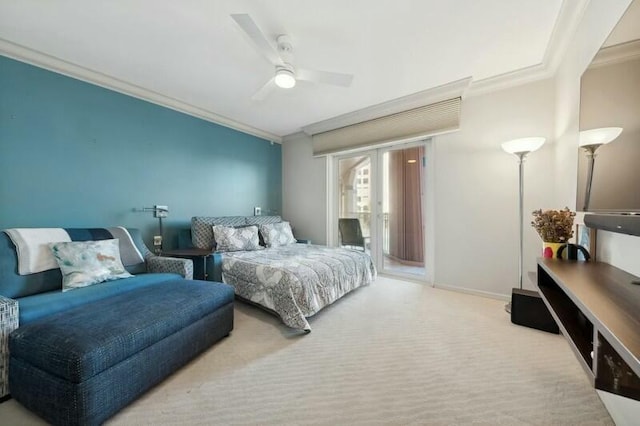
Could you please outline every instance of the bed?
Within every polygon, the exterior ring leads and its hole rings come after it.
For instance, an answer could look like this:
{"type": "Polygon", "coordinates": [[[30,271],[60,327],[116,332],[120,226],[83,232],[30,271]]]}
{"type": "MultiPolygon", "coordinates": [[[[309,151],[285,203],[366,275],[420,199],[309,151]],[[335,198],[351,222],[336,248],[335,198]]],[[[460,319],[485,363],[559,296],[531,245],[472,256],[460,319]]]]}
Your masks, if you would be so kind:
{"type": "Polygon", "coordinates": [[[339,299],[346,294],[360,287],[368,285],[375,279],[376,271],[370,256],[361,251],[306,244],[292,244],[260,250],[223,253],[222,259],[222,278],[224,282],[233,286],[237,295],[242,298],[276,313],[287,326],[308,332],[311,330],[307,318],[339,299]]]}
{"type": "Polygon", "coordinates": [[[307,319],[353,290],[371,284],[376,276],[376,269],[370,256],[362,251],[343,248],[336,248],[296,242],[288,222],[283,222],[279,216],[243,217],[193,217],[191,230],[193,247],[214,249],[211,272],[213,277],[233,286],[238,297],[278,315],[287,326],[310,333],[311,328],[307,319]]]}

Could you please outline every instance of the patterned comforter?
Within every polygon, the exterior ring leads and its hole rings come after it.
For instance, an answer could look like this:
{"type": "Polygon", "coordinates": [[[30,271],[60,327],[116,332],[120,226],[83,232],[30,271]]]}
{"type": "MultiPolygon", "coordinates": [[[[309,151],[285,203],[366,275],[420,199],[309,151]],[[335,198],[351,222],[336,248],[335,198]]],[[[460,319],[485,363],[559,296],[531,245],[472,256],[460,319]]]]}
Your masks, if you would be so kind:
{"type": "Polygon", "coordinates": [[[222,277],[224,282],[234,286],[236,295],[276,312],[287,326],[309,332],[310,327],[306,319],[351,291],[359,287],[370,284],[375,278],[376,270],[369,255],[359,251],[347,249],[304,244],[293,244],[261,250],[223,253],[222,262],[222,277]]]}

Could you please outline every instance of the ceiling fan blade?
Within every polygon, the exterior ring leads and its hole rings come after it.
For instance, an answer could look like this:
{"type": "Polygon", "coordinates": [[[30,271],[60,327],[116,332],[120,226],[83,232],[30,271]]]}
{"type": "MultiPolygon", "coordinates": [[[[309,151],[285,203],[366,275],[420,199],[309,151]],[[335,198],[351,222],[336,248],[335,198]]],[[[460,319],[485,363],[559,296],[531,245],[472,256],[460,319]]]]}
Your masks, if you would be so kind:
{"type": "Polygon", "coordinates": [[[349,87],[351,84],[354,76],[350,74],[337,73],[333,72],[303,69],[298,68],[296,71],[296,75],[297,79],[318,83],[345,87],[349,87]]]}
{"type": "Polygon", "coordinates": [[[257,26],[250,16],[247,14],[232,14],[231,16],[245,33],[253,43],[257,50],[270,62],[275,65],[279,65],[283,62],[276,50],[265,37],[261,30],[257,26]]]}
{"type": "Polygon", "coordinates": [[[255,93],[251,98],[252,100],[257,101],[261,101],[265,99],[276,87],[275,82],[275,78],[276,77],[272,78],[255,93]]]}

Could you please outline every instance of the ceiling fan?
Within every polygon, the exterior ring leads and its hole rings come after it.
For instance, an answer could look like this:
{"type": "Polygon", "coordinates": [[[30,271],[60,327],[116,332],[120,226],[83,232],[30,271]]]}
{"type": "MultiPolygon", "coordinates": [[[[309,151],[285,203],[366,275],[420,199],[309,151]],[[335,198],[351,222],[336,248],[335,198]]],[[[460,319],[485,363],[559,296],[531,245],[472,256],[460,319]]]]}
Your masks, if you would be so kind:
{"type": "Polygon", "coordinates": [[[253,43],[255,48],[275,67],[274,76],[252,96],[252,100],[262,100],[276,87],[287,89],[295,86],[297,81],[307,81],[316,83],[347,87],[351,85],[354,75],[293,67],[293,50],[290,38],[286,35],[279,35],[276,39],[277,49],[275,49],[248,14],[232,14],[231,16],[253,43]]]}

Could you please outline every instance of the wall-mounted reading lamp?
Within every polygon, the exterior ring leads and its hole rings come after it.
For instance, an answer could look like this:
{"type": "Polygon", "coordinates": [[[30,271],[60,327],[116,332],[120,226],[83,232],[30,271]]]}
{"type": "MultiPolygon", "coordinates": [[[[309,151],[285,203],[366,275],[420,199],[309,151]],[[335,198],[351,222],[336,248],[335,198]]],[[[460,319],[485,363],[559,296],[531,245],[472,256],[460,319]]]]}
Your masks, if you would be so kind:
{"type": "Polygon", "coordinates": [[[169,210],[167,205],[156,205],[152,207],[143,207],[142,210],[145,211],[150,211],[154,213],[154,217],[158,218],[159,222],[159,235],[154,236],[153,243],[156,254],[160,255],[162,251],[163,239],[163,226],[162,219],[168,217],[169,210]]]}
{"type": "Polygon", "coordinates": [[[595,163],[596,150],[601,146],[609,143],[616,139],[621,133],[624,128],[616,127],[609,127],[607,128],[599,128],[581,131],[579,135],[579,145],[586,153],[588,160],[587,181],[584,200],[583,211],[588,211],[595,163]]]}

